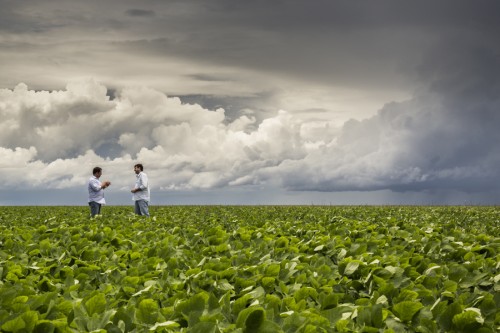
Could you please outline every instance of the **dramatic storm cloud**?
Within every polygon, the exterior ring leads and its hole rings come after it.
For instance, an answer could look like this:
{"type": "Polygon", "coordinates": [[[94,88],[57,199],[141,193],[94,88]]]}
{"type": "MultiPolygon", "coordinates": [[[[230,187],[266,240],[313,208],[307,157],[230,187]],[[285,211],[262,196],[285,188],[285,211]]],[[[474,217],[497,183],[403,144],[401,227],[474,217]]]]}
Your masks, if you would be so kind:
{"type": "Polygon", "coordinates": [[[0,22],[0,171],[0,181],[12,190],[0,198],[0,202],[22,204],[28,190],[42,197],[48,188],[55,199],[78,189],[84,189],[92,167],[99,164],[113,183],[110,194],[127,193],[133,179],[132,165],[142,162],[154,184],[156,198],[171,192],[190,196],[209,191],[221,203],[335,203],[333,193],[344,193],[348,198],[341,203],[397,203],[387,193],[404,198],[401,202],[461,203],[468,200],[494,204],[499,192],[500,133],[500,48],[495,40],[500,33],[500,5],[492,0],[477,4],[461,1],[403,3],[396,0],[362,4],[331,1],[250,2],[150,1],[61,2],[53,1],[3,1],[0,22]],[[243,199],[230,200],[235,193],[259,195],[261,201],[243,199]],[[297,199],[285,197],[297,192],[297,199]]]}
{"type": "Polygon", "coordinates": [[[477,42],[464,49],[462,40],[441,45],[433,50],[422,69],[422,85],[408,101],[386,104],[377,115],[365,120],[351,120],[345,123],[335,143],[321,148],[311,153],[303,160],[287,161],[280,167],[286,170],[285,182],[290,188],[328,191],[360,189],[378,189],[409,190],[439,188],[451,188],[473,191],[497,189],[500,181],[500,150],[496,143],[500,142],[500,72],[499,51],[477,42]]]}

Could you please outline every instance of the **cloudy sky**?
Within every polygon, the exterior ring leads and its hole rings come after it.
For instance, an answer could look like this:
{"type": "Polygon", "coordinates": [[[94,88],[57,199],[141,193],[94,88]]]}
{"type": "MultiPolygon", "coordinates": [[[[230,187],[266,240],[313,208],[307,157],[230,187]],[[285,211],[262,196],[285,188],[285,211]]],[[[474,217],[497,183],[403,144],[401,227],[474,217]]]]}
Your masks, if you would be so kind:
{"type": "Polygon", "coordinates": [[[81,1],[53,0],[0,1],[0,205],[27,205],[86,204],[86,184],[94,165],[104,168],[103,179],[113,182],[106,195],[108,204],[131,204],[130,189],[134,182],[133,164],[142,162],[152,184],[152,204],[500,204],[500,81],[500,1],[401,1],[265,0],[246,1],[224,0],[91,0],[81,1]]]}

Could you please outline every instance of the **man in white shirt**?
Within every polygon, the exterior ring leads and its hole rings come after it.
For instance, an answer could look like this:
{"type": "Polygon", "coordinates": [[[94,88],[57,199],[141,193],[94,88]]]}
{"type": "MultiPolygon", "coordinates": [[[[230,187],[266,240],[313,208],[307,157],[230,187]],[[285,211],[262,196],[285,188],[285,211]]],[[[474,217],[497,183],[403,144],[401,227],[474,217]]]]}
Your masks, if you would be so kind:
{"type": "Polygon", "coordinates": [[[111,182],[108,181],[102,182],[98,179],[102,176],[102,168],[96,166],[93,170],[93,176],[89,179],[88,184],[88,188],[89,196],[88,200],[90,208],[91,217],[93,217],[100,214],[101,205],[105,204],[104,193],[104,189],[110,186],[111,182]]]}
{"type": "Polygon", "coordinates": [[[147,175],[143,171],[143,164],[136,164],[134,167],[134,171],[136,175],[136,182],[134,187],[131,191],[133,194],[133,199],[135,202],[135,212],[137,215],[148,216],[149,218],[149,210],[150,192],[148,179],[147,175]]]}

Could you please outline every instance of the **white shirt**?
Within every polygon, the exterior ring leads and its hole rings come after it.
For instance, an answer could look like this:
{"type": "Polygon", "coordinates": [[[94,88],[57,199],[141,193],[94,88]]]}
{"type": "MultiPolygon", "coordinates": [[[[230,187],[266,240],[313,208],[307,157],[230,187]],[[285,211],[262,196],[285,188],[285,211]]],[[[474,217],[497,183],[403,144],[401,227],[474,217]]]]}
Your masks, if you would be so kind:
{"type": "Polygon", "coordinates": [[[136,175],[136,182],[134,187],[135,189],[139,189],[141,190],[134,193],[133,194],[133,199],[134,201],[141,200],[150,201],[150,192],[148,179],[147,174],[143,173],[145,172],[140,172],[140,173],[136,175]]]}
{"type": "Polygon", "coordinates": [[[89,179],[88,186],[89,197],[88,200],[90,202],[96,202],[100,204],[105,204],[104,194],[104,190],[101,187],[101,182],[97,177],[93,176],[89,179]]]}

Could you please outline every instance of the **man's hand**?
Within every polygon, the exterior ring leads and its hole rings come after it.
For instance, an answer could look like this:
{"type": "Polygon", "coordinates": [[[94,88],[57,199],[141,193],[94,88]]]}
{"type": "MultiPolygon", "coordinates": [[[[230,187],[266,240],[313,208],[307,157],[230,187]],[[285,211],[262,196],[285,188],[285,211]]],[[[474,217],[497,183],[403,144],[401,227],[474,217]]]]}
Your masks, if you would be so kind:
{"type": "Polygon", "coordinates": [[[110,181],[105,181],[102,183],[102,187],[103,189],[108,187],[112,184],[111,183],[110,181]]]}

